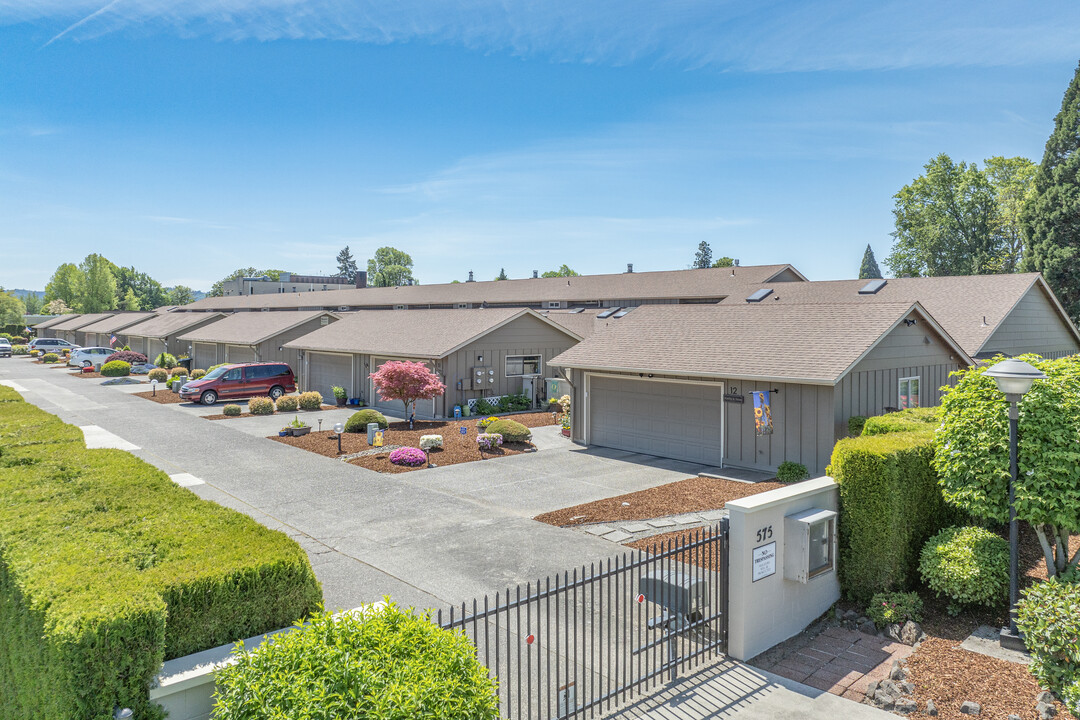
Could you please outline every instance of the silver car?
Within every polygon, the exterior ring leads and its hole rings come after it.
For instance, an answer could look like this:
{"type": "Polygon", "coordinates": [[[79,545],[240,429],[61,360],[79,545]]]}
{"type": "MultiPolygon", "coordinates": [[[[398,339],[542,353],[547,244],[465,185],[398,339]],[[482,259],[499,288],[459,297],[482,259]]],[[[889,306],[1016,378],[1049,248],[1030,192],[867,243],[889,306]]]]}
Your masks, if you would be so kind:
{"type": "Polygon", "coordinates": [[[74,367],[93,367],[95,371],[98,371],[107,358],[115,352],[113,349],[102,347],[85,347],[76,349],[71,351],[67,364],[74,367]]]}

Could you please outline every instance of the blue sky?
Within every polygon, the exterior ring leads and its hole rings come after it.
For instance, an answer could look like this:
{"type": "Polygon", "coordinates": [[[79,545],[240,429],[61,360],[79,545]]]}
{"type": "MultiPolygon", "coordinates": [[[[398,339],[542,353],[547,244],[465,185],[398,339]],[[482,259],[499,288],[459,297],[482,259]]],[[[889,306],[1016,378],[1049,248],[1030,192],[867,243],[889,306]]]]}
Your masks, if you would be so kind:
{"type": "Polygon", "coordinates": [[[720,0],[573,2],[452,1],[144,0],[0,0],[0,286],[41,289],[57,265],[96,252],[162,280],[203,289],[237,267],[251,265],[306,273],[334,271],[334,255],[347,243],[362,264],[377,246],[391,245],[411,253],[420,282],[493,278],[503,266],[512,278],[567,264],[586,273],[686,268],[700,240],[746,264],[792,262],[814,280],[854,276],[868,241],[882,261],[891,247],[892,195],[939,152],[978,163],[993,154],[1038,159],[1080,55],[1080,4],[1073,2],[724,2],[720,0]]]}

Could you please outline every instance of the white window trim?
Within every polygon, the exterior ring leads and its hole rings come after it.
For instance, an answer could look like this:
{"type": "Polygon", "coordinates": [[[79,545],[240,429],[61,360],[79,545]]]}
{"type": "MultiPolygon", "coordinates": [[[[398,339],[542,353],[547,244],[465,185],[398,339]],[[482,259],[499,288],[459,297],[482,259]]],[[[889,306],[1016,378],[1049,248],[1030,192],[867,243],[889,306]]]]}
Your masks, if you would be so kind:
{"type": "Polygon", "coordinates": [[[456,303],[455,305],[455,309],[469,309],[469,303],[456,303]]]}
{"type": "Polygon", "coordinates": [[[529,355],[507,355],[504,360],[504,375],[506,378],[527,377],[540,377],[543,373],[543,356],[540,354],[533,354],[529,355]],[[536,358],[538,361],[536,374],[531,374],[523,373],[519,375],[511,375],[508,371],[508,363],[511,358],[536,358]]]}
{"type": "Polygon", "coordinates": [[[560,301],[549,301],[545,304],[547,309],[559,309],[563,306],[560,301]]]}
{"type": "Polygon", "coordinates": [[[405,310],[406,306],[402,304],[397,304],[399,305],[394,305],[393,308],[395,310],[405,310]]]}
{"type": "Polygon", "coordinates": [[[921,393],[922,389],[921,376],[907,376],[898,379],[898,409],[905,409],[913,407],[922,407],[922,402],[921,393]],[[901,407],[902,401],[901,399],[904,394],[902,390],[903,383],[912,381],[913,380],[918,382],[918,391],[917,393],[918,401],[916,405],[908,405],[907,408],[901,407]]]}

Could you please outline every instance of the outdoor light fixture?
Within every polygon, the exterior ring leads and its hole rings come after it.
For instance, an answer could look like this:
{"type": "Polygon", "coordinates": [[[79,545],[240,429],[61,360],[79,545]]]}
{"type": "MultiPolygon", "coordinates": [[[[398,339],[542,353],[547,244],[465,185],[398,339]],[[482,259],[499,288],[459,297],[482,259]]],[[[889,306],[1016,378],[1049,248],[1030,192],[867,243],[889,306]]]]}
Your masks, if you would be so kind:
{"type": "Polygon", "coordinates": [[[1010,580],[1009,597],[1010,603],[1009,626],[1002,629],[999,635],[999,642],[1002,647],[1023,651],[1027,650],[1019,634],[1016,623],[1018,595],[1018,528],[1015,505],[1015,487],[1018,481],[1018,404],[1024,394],[1028,392],[1036,379],[1046,379],[1045,374],[1026,362],[1012,358],[1001,361],[983,373],[995,379],[998,389],[1005,394],[1009,404],[1010,480],[1009,487],[1009,522],[1010,580]]]}
{"type": "Polygon", "coordinates": [[[114,710],[113,717],[116,720],[130,720],[133,716],[133,711],[128,708],[121,709],[118,707],[114,710]]]}
{"type": "Polygon", "coordinates": [[[344,423],[340,422],[334,423],[334,432],[336,433],[338,446],[338,454],[342,454],[341,441],[342,435],[344,431],[344,423]]]}

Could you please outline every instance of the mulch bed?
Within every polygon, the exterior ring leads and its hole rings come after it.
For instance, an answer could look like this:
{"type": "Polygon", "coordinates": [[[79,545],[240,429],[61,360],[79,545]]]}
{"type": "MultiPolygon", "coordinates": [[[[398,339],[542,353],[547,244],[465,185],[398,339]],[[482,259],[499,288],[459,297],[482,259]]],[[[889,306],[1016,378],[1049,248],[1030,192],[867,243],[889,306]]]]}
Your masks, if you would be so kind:
{"type": "Polygon", "coordinates": [[[177,404],[189,402],[182,399],[178,393],[173,393],[171,390],[159,388],[155,396],[153,391],[147,391],[131,393],[133,396],[147,399],[160,404],[177,404]]]}
{"type": "MultiPolygon", "coordinates": [[[[291,414],[295,415],[334,410],[338,409],[336,406],[322,405],[320,410],[308,410],[280,411],[276,412],[277,415],[284,416],[291,414]]],[[[201,416],[204,420],[223,420],[247,417],[254,417],[250,412],[243,412],[239,415],[229,416],[222,414],[217,414],[201,416]]],[[[246,403],[233,403],[239,404],[243,407],[246,403]]]]}
{"type": "MultiPolygon", "coordinates": [[[[673,547],[712,536],[710,528],[692,528],[652,536],[626,544],[626,547],[634,548],[650,554],[655,554],[673,547]]],[[[723,558],[721,553],[717,551],[716,546],[702,545],[672,555],[673,561],[696,565],[703,568],[720,571],[723,558]]]]}
{"type": "Polygon", "coordinates": [[[787,486],[783,483],[775,482],[748,483],[712,478],[694,477],[653,488],[569,507],[535,516],[534,520],[558,526],[567,526],[605,522],[643,520],[684,513],[721,509],[727,501],[744,497],[787,486]]]}
{"type": "MultiPolygon", "coordinates": [[[[429,458],[434,465],[441,466],[470,462],[531,452],[536,448],[530,443],[506,443],[494,452],[485,451],[482,457],[476,442],[477,421],[474,417],[460,420],[438,421],[416,421],[411,431],[407,422],[392,422],[384,434],[384,443],[389,446],[418,446],[421,435],[438,434],[444,437],[444,449],[430,451],[429,458]],[[468,429],[467,437],[460,435],[460,426],[468,429]]],[[[330,429],[322,432],[313,432],[301,437],[287,437],[271,436],[272,440],[330,457],[338,457],[336,436],[330,429]]],[[[383,453],[350,459],[348,463],[383,473],[399,473],[422,469],[394,465],[389,462],[389,451],[383,453]]],[[[347,455],[371,449],[364,433],[347,433],[342,436],[342,454],[347,455]]],[[[511,416],[529,428],[555,424],[550,412],[511,416]]]]}
{"type": "MultiPolygon", "coordinates": [[[[980,717],[1001,718],[1013,713],[1025,719],[1035,717],[1034,708],[1040,688],[1025,666],[958,648],[956,641],[932,637],[922,642],[918,650],[909,658],[907,667],[909,676],[915,687],[915,698],[923,708],[928,700],[933,700],[938,709],[938,717],[944,720],[964,720],[973,716],[961,714],[959,709],[963,702],[968,700],[979,703],[982,707],[980,717]]],[[[1055,703],[1058,708],[1058,718],[1076,720],[1060,703],[1055,703]]]]}

